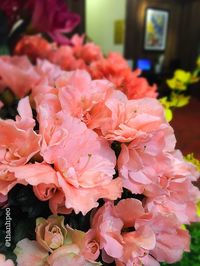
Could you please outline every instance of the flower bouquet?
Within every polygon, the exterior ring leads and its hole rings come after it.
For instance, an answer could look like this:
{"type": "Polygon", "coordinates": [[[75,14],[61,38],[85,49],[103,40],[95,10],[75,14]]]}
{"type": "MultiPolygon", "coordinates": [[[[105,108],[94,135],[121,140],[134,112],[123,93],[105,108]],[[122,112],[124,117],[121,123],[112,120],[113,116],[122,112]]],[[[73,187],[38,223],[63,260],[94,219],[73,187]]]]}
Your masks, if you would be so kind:
{"type": "MultiPolygon", "coordinates": [[[[25,55],[17,56],[4,56],[0,57],[1,105],[0,135],[1,143],[0,188],[2,216],[13,219],[13,228],[10,243],[7,234],[8,230],[4,230],[4,244],[11,244],[3,252],[20,266],[29,265],[29,260],[34,265],[98,265],[115,263],[115,265],[157,265],[161,262],[172,263],[181,259],[183,251],[189,251],[190,235],[182,225],[197,221],[196,204],[199,199],[199,191],[192,183],[200,176],[192,164],[185,161],[180,151],[175,150],[175,138],[173,130],[165,119],[163,107],[156,98],[155,88],[150,87],[146,81],[128,68],[124,59],[118,55],[112,54],[107,57],[102,55],[94,44],[85,44],[76,36],[74,46],[63,46],[47,45],[49,50],[45,59],[35,59],[35,66],[25,55]],[[70,62],[64,58],[69,56],[68,51],[78,51],[79,57],[73,57],[75,64],[70,66],[73,70],[67,72],[62,64],[70,62]],[[94,48],[87,50],[88,45],[94,48]],[[78,62],[83,67],[77,67],[78,62]],[[12,113],[7,110],[12,109],[12,113]]],[[[33,51],[34,57],[36,53],[34,46],[36,41],[47,42],[39,36],[32,37],[30,42],[22,40],[16,48],[22,51],[28,47],[28,56],[33,51]]],[[[14,263],[2,256],[2,265],[11,265],[14,263]]]]}
{"type": "Polygon", "coordinates": [[[175,149],[176,140],[172,128],[166,120],[163,107],[157,99],[156,85],[150,86],[146,80],[140,76],[140,70],[132,71],[123,57],[115,53],[105,56],[96,44],[83,42],[83,37],[73,36],[69,45],[60,45],[46,41],[41,35],[24,36],[15,47],[15,55],[0,57],[0,170],[0,213],[1,219],[0,254],[0,266],[68,266],[72,265],[81,266],[105,265],[128,266],[159,266],[160,262],[173,263],[180,260],[184,251],[190,251],[190,234],[184,225],[198,221],[197,204],[200,198],[199,189],[192,184],[199,178],[199,172],[193,164],[185,160],[180,151],[175,149]]]}

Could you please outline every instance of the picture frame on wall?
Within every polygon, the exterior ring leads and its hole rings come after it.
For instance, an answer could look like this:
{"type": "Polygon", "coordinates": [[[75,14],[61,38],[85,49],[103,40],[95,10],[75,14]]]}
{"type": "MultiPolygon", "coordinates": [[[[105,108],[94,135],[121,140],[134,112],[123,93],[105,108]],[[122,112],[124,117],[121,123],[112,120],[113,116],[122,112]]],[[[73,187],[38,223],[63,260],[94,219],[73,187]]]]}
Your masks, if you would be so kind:
{"type": "Polygon", "coordinates": [[[169,17],[169,12],[170,11],[151,8],[147,8],[145,18],[145,29],[144,44],[144,48],[145,50],[154,51],[164,51],[166,47],[169,17]]]}

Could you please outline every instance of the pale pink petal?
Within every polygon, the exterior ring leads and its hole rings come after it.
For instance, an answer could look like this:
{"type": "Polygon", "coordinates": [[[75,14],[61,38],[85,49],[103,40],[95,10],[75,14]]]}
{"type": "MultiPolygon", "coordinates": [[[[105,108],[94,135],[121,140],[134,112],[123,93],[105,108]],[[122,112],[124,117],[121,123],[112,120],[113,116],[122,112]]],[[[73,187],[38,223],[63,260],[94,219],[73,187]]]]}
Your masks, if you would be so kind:
{"type": "Polygon", "coordinates": [[[145,214],[143,207],[142,206],[142,202],[138,200],[134,199],[124,199],[126,200],[121,200],[116,206],[115,208],[117,215],[123,222],[125,227],[129,227],[134,226],[135,220],[145,214]],[[131,215],[129,214],[132,213],[131,215]],[[133,211],[134,209],[134,213],[133,211]]]}
{"type": "Polygon", "coordinates": [[[17,257],[17,264],[19,266],[26,266],[30,264],[30,261],[32,266],[38,266],[45,265],[45,263],[48,257],[48,252],[42,248],[40,246],[36,241],[31,241],[28,239],[24,239],[18,242],[14,251],[17,257]]]}
{"type": "Polygon", "coordinates": [[[14,262],[9,259],[7,261],[5,257],[3,254],[0,254],[0,265],[3,266],[14,266],[14,262]]]}

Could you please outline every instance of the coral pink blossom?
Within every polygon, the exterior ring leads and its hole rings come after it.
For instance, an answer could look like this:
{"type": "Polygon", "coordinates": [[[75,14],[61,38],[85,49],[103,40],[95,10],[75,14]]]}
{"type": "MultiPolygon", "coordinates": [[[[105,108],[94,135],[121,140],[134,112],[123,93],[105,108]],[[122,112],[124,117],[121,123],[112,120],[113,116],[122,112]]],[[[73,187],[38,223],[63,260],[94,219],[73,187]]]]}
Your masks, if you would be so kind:
{"type": "Polygon", "coordinates": [[[29,102],[28,98],[23,98],[25,99],[20,100],[18,107],[19,116],[16,117],[16,121],[10,120],[0,120],[0,128],[1,126],[0,135],[0,163],[12,166],[17,166],[22,165],[28,162],[40,149],[40,142],[41,138],[33,129],[35,122],[32,117],[32,113],[29,102]]]}
{"type": "Polygon", "coordinates": [[[126,199],[122,200],[115,206],[110,202],[105,203],[105,205],[98,210],[94,217],[92,221],[92,230],[100,244],[100,248],[104,250],[105,254],[103,259],[108,262],[112,258],[126,265],[134,265],[135,260],[148,254],[150,250],[154,249],[155,245],[155,235],[151,228],[147,225],[136,226],[137,220],[141,219],[147,215],[144,210],[140,201],[135,199],[126,199]],[[128,230],[135,227],[135,230],[128,230]]]}
{"type": "Polygon", "coordinates": [[[91,75],[93,79],[106,79],[114,84],[116,89],[121,91],[127,95],[128,99],[137,99],[147,97],[157,98],[156,85],[150,86],[145,78],[141,77],[140,78],[141,72],[139,69],[132,72],[126,61],[120,54],[116,53],[111,53],[106,57],[104,57],[102,52],[98,46],[93,43],[83,43],[83,38],[76,35],[71,38],[72,46],[63,45],[57,46],[46,48],[44,43],[44,52],[42,55],[38,50],[37,43],[39,47],[39,42],[37,42],[37,38],[33,39],[26,37],[19,42],[17,46],[16,53],[19,54],[26,54],[32,58],[37,54],[39,58],[45,58],[54,63],[58,65],[63,69],[68,71],[71,70],[84,69],[88,71],[91,75]],[[31,48],[33,52],[31,55],[31,48]]]}
{"type": "Polygon", "coordinates": [[[82,58],[86,65],[88,65],[94,61],[98,60],[103,58],[103,55],[101,51],[99,46],[98,46],[93,43],[87,43],[81,47],[81,50],[79,45],[79,48],[75,45],[72,47],[74,54],[76,58],[82,58]]]}
{"type": "Polygon", "coordinates": [[[85,234],[84,243],[84,247],[82,251],[83,256],[89,260],[94,261],[98,258],[100,254],[99,245],[97,241],[95,240],[95,236],[91,230],[90,230],[85,234]]]}
{"type": "Polygon", "coordinates": [[[160,127],[165,121],[164,115],[162,107],[156,99],[147,98],[136,100],[120,100],[114,95],[107,99],[105,103],[106,108],[110,111],[110,115],[104,118],[105,112],[100,112],[99,116],[101,117],[102,123],[100,123],[99,127],[103,136],[109,140],[115,140],[121,142],[128,142],[132,141],[137,142],[142,141],[151,137],[152,133],[160,127]]]}
{"type": "Polygon", "coordinates": [[[38,185],[33,187],[33,190],[37,198],[42,201],[46,201],[52,198],[56,192],[57,188],[55,185],[56,184],[44,184],[42,183],[38,185]]]}
{"type": "Polygon", "coordinates": [[[40,121],[43,121],[43,127],[41,127],[41,132],[43,136],[43,142],[41,152],[44,159],[47,163],[53,164],[57,172],[59,184],[65,195],[66,200],[65,204],[67,208],[73,208],[77,214],[81,210],[84,214],[94,207],[98,206],[97,199],[102,198],[115,199],[121,195],[121,180],[119,179],[112,180],[113,176],[115,173],[115,156],[113,152],[105,141],[100,139],[93,131],[89,129],[79,120],[61,112],[57,113],[52,124],[52,129],[49,127],[52,116],[48,116],[47,110],[43,110],[41,104],[40,115],[40,121]]]}
{"type": "Polygon", "coordinates": [[[141,72],[142,71],[138,69],[135,71],[131,72],[127,78],[126,82],[126,86],[124,86],[124,90],[121,90],[126,94],[129,99],[137,99],[145,97],[149,97],[156,98],[158,94],[156,91],[157,89],[156,85],[150,86],[145,78],[141,77],[140,78],[141,72]]]}
{"type": "Polygon", "coordinates": [[[121,151],[118,160],[118,167],[120,175],[123,181],[123,186],[128,189],[133,193],[139,193],[141,194],[148,190],[148,186],[156,182],[156,176],[163,175],[164,171],[168,169],[168,158],[164,154],[173,150],[175,146],[175,138],[173,133],[173,129],[168,125],[163,124],[147,138],[143,140],[138,141],[132,141],[129,145],[121,144],[121,151]]]}
{"type": "Polygon", "coordinates": [[[141,73],[140,69],[132,72],[127,63],[123,57],[116,53],[110,53],[107,58],[105,58],[93,62],[90,67],[89,70],[93,78],[96,79],[105,78],[114,83],[117,89],[118,89],[125,93],[129,99],[137,99],[145,97],[151,97],[155,98],[157,96],[156,89],[157,89],[155,85],[151,87],[148,83],[145,78],[138,77],[141,73]]]}
{"type": "Polygon", "coordinates": [[[17,97],[24,97],[37,82],[39,77],[37,73],[26,56],[22,56],[20,57],[16,56],[12,57],[6,56],[1,56],[0,59],[0,73],[1,83],[3,83],[5,87],[9,87],[17,97]]]}
{"type": "Polygon", "coordinates": [[[94,124],[96,119],[95,119],[94,115],[98,106],[104,105],[105,100],[113,91],[113,85],[109,82],[105,80],[98,80],[92,81],[90,75],[85,71],[77,70],[68,75],[62,76],[56,80],[56,86],[59,90],[59,100],[61,104],[62,109],[73,116],[77,117],[90,126],[91,123],[94,124]]]}
{"type": "Polygon", "coordinates": [[[0,265],[3,266],[14,266],[13,260],[12,262],[10,259],[6,260],[5,256],[1,254],[0,255],[0,265]]]}
{"type": "Polygon", "coordinates": [[[21,166],[12,166],[4,165],[0,164],[0,191],[3,195],[7,195],[7,194],[17,183],[25,185],[29,184],[33,186],[36,186],[40,184],[53,184],[58,186],[57,178],[56,173],[54,169],[48,165],[43,163],[37,163],[33,164],[28,164],[21,166]]]}
{"type": "Polygon", "coordinates": [[[51,50],[55,49],[56,45],[55,44],[51,44],[46,40],[39,34],[35,35],[26,35],[21,38],[15,47],[15,49],[14,51],[16,55],[27,55],[31,61],[36,62],[36,59],[41,58],[47,58],[51,50]]]}
{"type": "Polygon", "coordinates": [[[53,50],[48,54],[47,59],[51,62],[60,66],[62,69],[67,70],[74,70],[78,68],[77,66],[83,65],[82,66],[82,68],[85,68],[85,65],[83,60],[79,61],[74,57],[73,51],[71,47],[69,46],[62,46],[57,49],[53,50]]]}
{"type": "Polygon", "coordinates": [[[151,220],[145,221],[147,220],[140,220],[136,226],[141,226],[141,224],[145,225],[146,224],[151,227],[154,232],[156,236],[156,244],[154,249],[150,251],[150,254],[156,259],[161,262],[174,263],[177,261],[181,260],[182,255],[184,251],[189,252],[190,239],[189,232],[180,228],[180,224],[174,215],[168,213],[167,215],[163,215],[159,214],[154,216],[151,220]]]}
{"type": "Polygon", "coordinates": [[[146,202],[148,210],[155,213],[161,213],[166,214],[171,213],[175,214],[178,219],[180,223],[188,223],[192,222],[197,221],[196,204],[200,198],[200,194],[198,188],[193,186],[192,181],[197,180],[199,174],[195,168],[192,164],[188,163],[181,158],[179,153],[168,154],[168,161],[165,168],[163,173],[157,176],[152,184],[147,187],[145,193],[148,197],[146,202]]]}
{"type": "MultiPolygon", "coordinates": [[[[69,214],[73,211],[72,210],[71,208],[66,208],[65,205],[65,195],[61,188],[57,190],[56,191],[52,196],[49,201],[49,206],[53,214],[69,214]]],[[[49,187],[49,185],[46,186],[49,187]]]]}

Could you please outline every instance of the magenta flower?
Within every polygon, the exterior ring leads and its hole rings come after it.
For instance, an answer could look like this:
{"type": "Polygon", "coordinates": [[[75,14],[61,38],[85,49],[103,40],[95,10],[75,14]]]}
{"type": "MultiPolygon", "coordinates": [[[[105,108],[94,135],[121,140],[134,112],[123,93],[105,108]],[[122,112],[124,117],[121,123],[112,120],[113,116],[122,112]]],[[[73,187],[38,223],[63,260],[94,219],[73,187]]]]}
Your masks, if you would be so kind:
{"type": "Polygon", "coordinates": [[[32,12],[32,18],[31,25],[35,28],[40,32],[46,32],[54,41],[58,43],[63,44],[69,43],[69,39],[62,33],[69,33],[78,25],[80,21],[80,17],[76,14],[69,11],[66,4],[64,0],[30,0],[27,5],[28,9],[32,12]]]}

